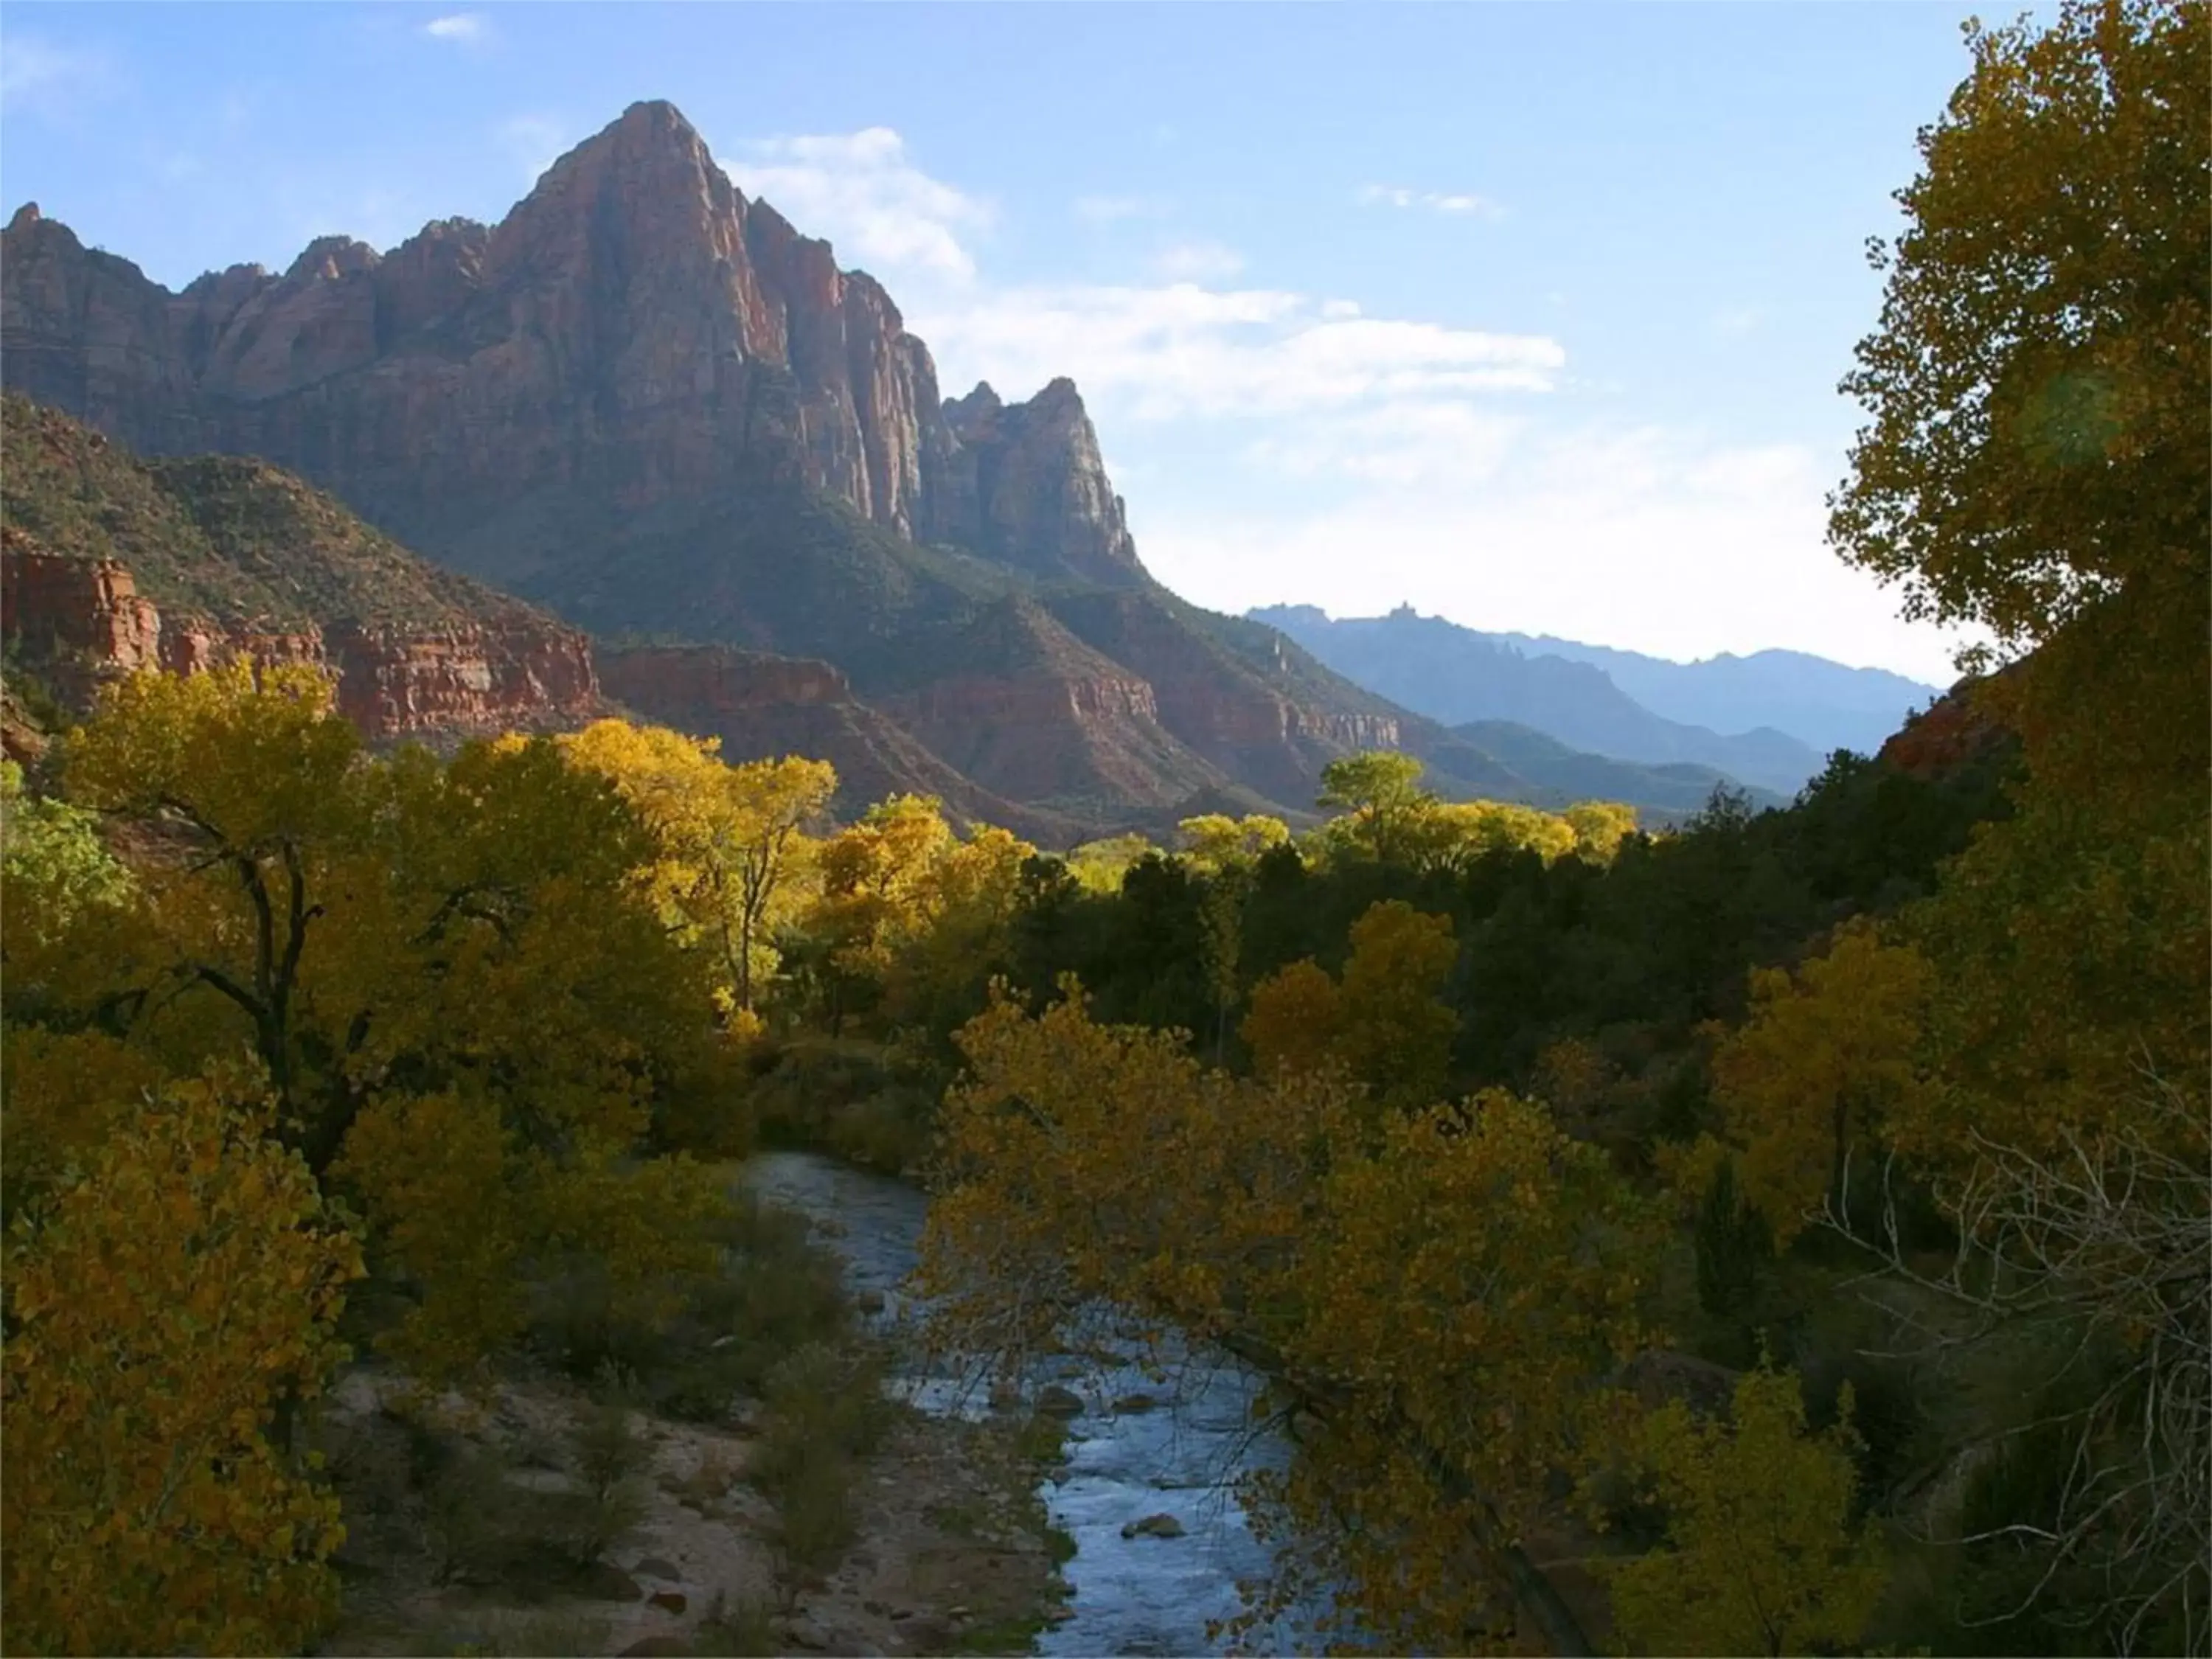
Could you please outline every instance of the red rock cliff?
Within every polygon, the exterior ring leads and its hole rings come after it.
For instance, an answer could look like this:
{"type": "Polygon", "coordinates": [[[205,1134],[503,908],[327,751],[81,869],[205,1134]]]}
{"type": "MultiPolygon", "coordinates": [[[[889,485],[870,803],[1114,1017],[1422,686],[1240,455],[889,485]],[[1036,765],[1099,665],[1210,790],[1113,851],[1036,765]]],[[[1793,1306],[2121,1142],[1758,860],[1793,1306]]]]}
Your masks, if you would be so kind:
{"type": "Polygon", "coordinates": [[[335,676],[339,709],[371,739],[461,734],[571,724],[598,711],[601,701],[589,647],[583,635],[548,624],[505,623],[368,629],[344,621],[283,633],[262,633],[190,617],[165,620],[120,563],[48,554],[10,526],[0,548],[0,628],[50,675],[63,695],[82,702],[104,678],[149,667],[192,673],[244,656],[261,663],[315,663],[335,676]]]}

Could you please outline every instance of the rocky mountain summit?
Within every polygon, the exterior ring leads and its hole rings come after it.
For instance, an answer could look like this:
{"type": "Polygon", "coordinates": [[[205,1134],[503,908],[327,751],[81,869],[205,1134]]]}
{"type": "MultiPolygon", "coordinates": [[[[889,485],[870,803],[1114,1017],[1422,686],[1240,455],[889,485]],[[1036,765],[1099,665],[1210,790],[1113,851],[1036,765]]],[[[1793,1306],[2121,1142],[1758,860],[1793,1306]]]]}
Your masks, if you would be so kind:
{"type": "Polygon", "coordinates": [[[148,453],[250,453],[303,473],[408,542],[495,580],[526,570],[550,504],[575,494],[631,514],[723,494],[733,477],[795,479],[902,539],[965,546],[1044,574],[1126,583],[1143,574],[1073,383],[1057,380],[1028,404],[1004,404],[988,386],[947,404],[929,354],[873,277],[838,268],[829,243],[804,236],[769,204],[743,197],[672,105],[642,102],[556,162],[500,225],[435,222],[386,255],[343,236],[318,239],[282,274],[238,265],[172,294],[27,205],[7,226],[0,315],[11,388],[81,416],[148,453]]]}
{"type": "MultiPolygon", "coordinates": [[[[1320,768],[1349,750],[1397,745],[1424,756],[1439,789],[1560,804],[1572,791],[1534,748],[1528,770],[1336,675],[1274,629],[1185,605],[1145,572],[1078,388],[1064,378],[1015,403],[986,385],[945,400],[931,357],[882,286],[732,185],[678,110],[641,102],[556,162],[499,225],[440,220],[388,252],[336,235],[315,240],[282,274],[238,265],[172,292],[27,204],[0,233],[0,356],[9,387],[154,457],[254,456],[331,493],[385,537],[630,649],[617,673],[641,713],[722,734],[732,757],[787,738],[866,777],[929,790],[1062,842],[1102,830],[1168,825],[1194,804],[1297,811],[1310,806],[1320,768]],[[675,647],[719,647],[722,656],[652,655],[675,647]],[[763,656],[811,660],[808,672],[766,666],[763,656]]],[[[1622,796],[1679,811],[1686,783],[1626,768],[1622,796]]],[[[147,592],[179,575],[128,566],[147,592]]]]}

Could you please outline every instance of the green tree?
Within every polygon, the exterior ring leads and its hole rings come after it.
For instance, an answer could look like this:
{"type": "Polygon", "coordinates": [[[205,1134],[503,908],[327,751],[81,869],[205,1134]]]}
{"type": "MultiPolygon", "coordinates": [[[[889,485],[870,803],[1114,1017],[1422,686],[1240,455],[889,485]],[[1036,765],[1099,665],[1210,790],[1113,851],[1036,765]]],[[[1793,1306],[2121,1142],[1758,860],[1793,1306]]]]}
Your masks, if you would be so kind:
{"type": "Polygon", "coordinates": [[[1419,787],[1425,768],[1417,757],[1391,750],[1361,752],[1330,762],[1324,767],[1317,804],[1346,814],[1340,832],[1346,843],[1375,860],[1386,862],[1401,860],[1410,852],[1417,824],[1436,803],[1433,796],[1419,787]]]}
{"type": "Polygon", "coordinates": [[[185,851],[185,858],[149,861],[145,878],[170,950],[163,973],[179,990],[204,990],[228,1001],[244,1017],[285,1120],[300,1111],[295,1004],[309,937],[327,910],[319,884],[330,851],[360,823],[360,746],[353,728],[336,714],[332,688],[319,673],[305,669],[256,670],[246,664],[188,678],[142,672],[105,688],[96,717],[70,740],[66,781],[71,795],[98,811],[137,821],[185,851]]]}
{"type": "Polygon", "coordinates": [[[1678,1401],[1653,1413],[1644,1426],[1644,1455],[1669,1519],[1662,1547],[1615,1566],[1611,1574],[1616,1624],[1633,1650],[1655,1654],[1790,1654],[1850,1646],[1858,1641],[1887,1582],[1885,1555],[1871,1522],[1852,1523],[1856,1477],[1848,1391],[1838,1424],[1821,1434],[1808,1433],[1799,1379],[1761,1367],[1738,1381],[1729,1423],[1700,1422],[1678,1401]]]}

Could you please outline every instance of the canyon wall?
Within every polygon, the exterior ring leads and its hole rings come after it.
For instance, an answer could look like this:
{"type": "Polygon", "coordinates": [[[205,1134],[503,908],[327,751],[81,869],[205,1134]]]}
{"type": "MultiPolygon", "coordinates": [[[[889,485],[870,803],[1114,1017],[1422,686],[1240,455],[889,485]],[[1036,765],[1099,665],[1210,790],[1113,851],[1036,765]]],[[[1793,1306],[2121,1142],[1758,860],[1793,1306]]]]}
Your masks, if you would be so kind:
{"type": "Polygon", "coordinates": [[[372,740],[557,727],[589,717],[603,707],[588,641],[574,630],[525,622],[434,626],[415,629],[339,622],[265,633],[189,615],[165,618],[120,562],[48,554],[10,526],[0,548],[0,628],[64,697],[82,706],[106,678],[149,667],[190,673],[246,657],[260,664],[311,664],[333,676],[340,711],[372,740]]]}

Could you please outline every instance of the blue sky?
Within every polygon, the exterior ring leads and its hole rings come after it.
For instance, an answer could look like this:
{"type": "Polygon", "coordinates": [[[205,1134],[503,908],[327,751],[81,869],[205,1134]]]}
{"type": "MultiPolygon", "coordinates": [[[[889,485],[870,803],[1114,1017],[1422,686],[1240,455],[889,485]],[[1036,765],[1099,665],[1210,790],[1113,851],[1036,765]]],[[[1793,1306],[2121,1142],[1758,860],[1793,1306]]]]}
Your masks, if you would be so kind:
{"type": "Polygon", "coordinates": [[[1897,600],[1825,549],[1823,495],[1839,477],[1857,413],[1834,389],[1880,301],[1863,245],[1898,222],[1890,193],[1913,175],[1914,138],[1967,68],[1952,5],[1467,6],[48,5],[11,0],[0,23],[0,185],[8,211],[26,199],[170,285],[241,260],[282,268],[313,235],[343,231],[387,247],[434,216],[501,217],[550,159],[643,97],[676,101],[738,182],[886,283],[934,354],[948,394],[985,377],[1014,398],[1065,372],[1084,388],[1147,563],[1188,598],[1226,609],[1289,599],[1363,615],[1405,601],[1476,627],[1547,632],[1681,658],[1782,645],[1947,681],[1951,641],[1896,619],[1897,600]]]}

